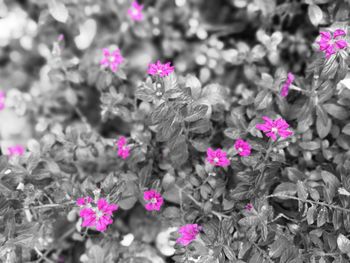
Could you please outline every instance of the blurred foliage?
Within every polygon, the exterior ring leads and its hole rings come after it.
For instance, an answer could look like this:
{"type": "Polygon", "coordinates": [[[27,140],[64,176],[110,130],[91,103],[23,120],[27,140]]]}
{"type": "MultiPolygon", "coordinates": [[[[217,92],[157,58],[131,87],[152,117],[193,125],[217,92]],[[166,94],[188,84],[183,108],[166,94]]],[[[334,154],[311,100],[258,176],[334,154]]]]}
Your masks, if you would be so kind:
{"type": "Polygon", "coordinates": [[[264,262],[297,263],[340,263],[350,261],[350,183],[349,179],[350,161],[350,86],[348,70],[349,58],[346,48],[327,60],[314,43],[320,30],[345,29],[349,43],[349,24],[350,0],[227,0],[205,1],[198,0],[144,1],[144,21],[133,22],[126,13],[132,1],[124,0],[0,0],[0,86],[6,93],[6,109],[0,112],[1,157],[0,162],[0,262],[121,262],[260,263],[264,262]],[[101,189],[101,195],[121,206],[114,216],[114,222],[105,233],[82,229],[74,201],[79,197],[92,194],[95,189],[101,189]],[[294,137],[270,143],[255,126],[263,116],[284,117],[294,130],[294,137]],[[115,74],[99,67],[102,48],[117,45],[126,61],[115,74]],[[197,240],[185,248],[175,243],[177,227],[189,223],[198,223],[204,228],[197,240]],[[208,147],[222,147],[231,156],[231,167],[216,169],[206,164],[205,153],[208,147]],[[160,190],[166,202],[160,213],[146,212],[143,208],[142,191],[151,188],[160,190]],[[164,78],[146,77],[148,63],[158,60],[171,61],[177,72],[164,78]],[[126,161],[117,157],[115,142],[120,135],[127,136],[132,155],[126,161]],[[233,142],[242,137],[252,145],[252,155],[240,158],[234,151],[233,142]],[[288,72],[294,72],[296,79],[287,99],[278,95],[288,72]],[[11,157],[5,155],[6,147],[15,143],[25,143],[28,149],[23,156],[11,157]],[[254,208],[250,211],[243,209],[248,202],[254,208]]]}

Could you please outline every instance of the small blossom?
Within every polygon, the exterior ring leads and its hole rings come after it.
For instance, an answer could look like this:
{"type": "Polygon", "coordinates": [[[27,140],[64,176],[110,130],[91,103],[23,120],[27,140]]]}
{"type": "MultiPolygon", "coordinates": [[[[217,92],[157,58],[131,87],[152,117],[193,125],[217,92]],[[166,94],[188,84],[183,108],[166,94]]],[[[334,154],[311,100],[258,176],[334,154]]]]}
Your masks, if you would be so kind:
{"type": "Polygon", "coordinates": [[[145,206],[146,210],[151,211],[155,210],[158,211],[159,211],[164,202],[162,195],[156,191],[152,189],[151,190],[145,191],[144,194],[144,199],[147,203],[145,206]]]}
{"type": "Polygon", "coordinates": [[[117,144],[118,151],[117,153],[121,158],[125,160],[130,154],[130,148],[127,144],[126,138],[123,136],[121,136],[118,141],[117,144]]]}
{"type": "Polygon", "coordinates": [[[181,236],[176,240],[177,243],[182,245],[185,246],[189,245],[192,241],[194,241],[199,233],[202,229],[202,227],[197,224],[188,224],[179,228],[178,232],[181,236]]]}
{"type": "Polygon", "coordinates": [[[121,49],[117,48],[113,51],[111,51],[107,48],[104,48],[103,51],[103,56],[104,56],[100,63],[103,67],[109,67],[111,71],[115,73],[117,70],[119,66],[124,60],[123,56],[121,55],[120,50],[121,49]]]}
{"type": "Polygon", "coordinates": [[[128,14],[132,20],[136,21],[140,21],[143,20],[144,16],[143,17],[142,11],[144,6],[137,3],[139,2],[135,1],[134,1],[131,6],[128,10],[128,14]]]}
{"type": "Polygon", "coordinates": [[[0,110],[3,110],[5,107],[5,103],[6,93],[2,91],[0,91],[0,110]]]}
{"type": "Polygon", "coordinates": [[[91,197],[87,197],[83,198],[79,198],[76,202],[79,206],[84,206],[80,211],[79,216],[83,219],[82,226],[85,227],[94,227],[97,231],[104,232],[107,228],[107,226],[113,223],[112,216],[114,211],[118,210],[118,206],[115,204],[109,204],[104,198],[100,198],[96,203],[92,203],[93,201],[91,197]]]}
{"type": "Polygon", "coordinates": [[[64,35],[62,34],[60,34],[57,39],[58,42],[60,42],[64,40],[64,35]]]}
{"type": "Polygon", "coordinates": [[[230,163],[229,159],[227,159],[226,154],[227,156],[226,152],[225,152],[220,149],[214,150],[210,148],[208,148],[207,153],[207,161],[215,166],[227,167],[230,163]]]}
{"type": "Polygon", "coordinates": [[[336,29],[333,33],[326,31],[320,32],[320,39],[317,43],[319,44],[319,50],[325,53],[327,59],[333,55],[334,54],[338,52],[338,50],[347,48],[348,44],[343,38],[347,35],[345,31],[341,29],[336,29]]]}
{"type": "Polygon", "coordinates": [[[293,131],[287,130],[289,128],[289,124],[282,118],[279,118],[275,120],[273,120],[267,117],[268,116],[263,116],[262,119],[266,122],[263,124],[258,124],[257,123],[256,128],[262,131],[266,134],[266,136],[271,138],[274,142],[277,138],[277,135],[281,136],[282,138],[286,138],[292,135],[293,135],[293,131]]]}
{"type": "Polygon", "coordinates": [[[253,210],[254,208],[253,204],[249,203],[247,204],[246,204],[244,209],[249,212],[253,210]]]}
{"type": "Polygon", "coordinates": [[[151,64],[149,64],[148,69],[148,74],[153,75],[158,75],[161,77],[167,76],[173,72],[174,71],[174,67],[170,65],[171,63],[172,62],[168,62],[164,64],[162,64],[159,60],[155,63],[151,64]]]}
{"type": "Polygon", "coordinates": [[[8,154],[10,156],[20,156],[24,154],[25,150],[25,148],[21,145],[13,145],[15,146],[11,146],[7,148],[8,154]]]}
{"type": "Polygon", "coordinates": [[[240,156],[249,156],[251,153],[251,147],[249,143],[241,139],[237,139],[234,145],[234,146],[236,150],[240,156]]]}
{"type": "Polygon", "coordinates": [[[286,97],[288,95],[289,89],[291,85],[295,78],[293,74],[289,72],[287,75],[287,79],[283,85],[281,89],[280,95],[283,97],[286,97]]]}

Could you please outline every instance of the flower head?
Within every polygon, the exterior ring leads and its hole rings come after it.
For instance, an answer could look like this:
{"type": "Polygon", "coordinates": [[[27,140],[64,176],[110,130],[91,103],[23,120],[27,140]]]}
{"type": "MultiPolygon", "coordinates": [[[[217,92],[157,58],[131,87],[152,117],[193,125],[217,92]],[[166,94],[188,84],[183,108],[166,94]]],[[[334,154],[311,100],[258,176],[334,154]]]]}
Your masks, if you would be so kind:
{"type": "Polygon", "coordinates": [[[0,110],[3,110],[5,107],[5,103],[6,93],[2,91],[0,91],[0,110]]]}
{"type": "Polygon", "coordinates": [[[244,209],[249,212],[253,210],[254,208],[253,204],[249,203],[247,204],[246,204],[244,209]]]}
{"type": "Polygon", "coordinates": [[[159,211],[164,202],[162,195],[156,191],[152,189],[151,190],[145,191],[144,194],[144,199],[147,203],[145,206],[146,210],[151,211],[155,210],[158,211],[159,211]]]}
{"type": "Polygon", "coordinates": [[[100,65],[104,67],[109,67],[111,71],[115,73],[117,70],[119,66],[124,60],[123,56],[121,55],[120,50],[121,49],[117,48],[113,51],[111,51],[107,48],[104,48],[103,51],[103,57],[101,61],[100,60],[100,65]]]}
{"type": "Polygon", "coordinates": [[[93,199],[90,197],[83,197],[85,198],[80,198],[76,201],[77,205],[84,207],[80,211],[79,216],[83,219],[82,226],[85,227],[94,227],[97,231],[104,232],[107,228],[107,226],[113,223],[112,216],[114,211],[116,211],[119,207],[115,204],[109,204],[104,198],[100,198],[97,202],[93,202],[93,199]]]}
{"type": "Polygon", "coordinates": [[[333,32],[333,33],[326,31],[320,32],[320,39],[317,43],[319,44],[319,50],[325,53],[327,59],[333,55],[334,54],[338,52],[338,50],[347,48],[348,44],[344,38],[346,36],[346,32],[342,29],[338,29],[333,32]]]}
{"type": "Polygon", "coordinates": [[[286,138],[292,135],[293,135],[293,131],[287,130],[289,128],[289,124],[282,118],[279,118],[275,120],[273,120],[267,117],[268,116],[263,116],[262,118],[265,122],[266,123],[256,125],[256,128],[262,131],[269,137],[274,141],[277,139],[277,135],[281,136],[282,138],[286,138]]]}
{"type": "Polygon", "coordinates": [[[123,159],[126,159],[130,154],[130,148],[127,144],[126,138],[123,136],[122,136],[118,139],[117,146],[118,150],[117,154],[123,159]]]}
{"type": "Polygon", "coordinates": [[[226,154],[227,156],[226,152],[225,152],[220,149],[214,150],[210,148],[208,148],[207,151],[207,161],[215,166],[227,167],[230,163],[229,159],[227,159],[226,154]]]}
{"type": "Polygon", "coordinates": [[[185,246],[189,245],[193,240],[195,240],[198,234],[202,229],[202,227],[197,224],[188,224],[179,228],[178,232],[181,236],[176,240],[177,243],[182,245],[185,246]]]}
{"type": "Polygon", "coordinates": [[[7,148],[8,154],[10,156],[20,156],[24,154],[25,150],[25,148],[21,145],[13,145],[15,146],[11,146],[7,148]]]}
{"type": "Polygon", "coordinates": [[[293,74],[289,72],[287,75],[287,79],[284,83],[281,89],[280,94],[282,97],[286,97],[288,95],[289,89],[291,85],[295,78],[293,74]]]}
{"type": "Polygon", "coordinates": [[[143,20],[144,16],[143,17],[142,11],[144,6],[137,3],[139,2],[135,1],[134,1],[131,6],[128,10],[128,14],[132,20],[136,21],[140,21],[143,20]]]}
{"type": "Polygon", "coordinates": [[[236,150],[240,156],[249,156],[251,153],[251,147],[249,143],[241,139],[237,139],[234,145],[234,146],[236,150]]]}
{"type": "Polygon", "coordinates": [[[157,62],[152,64],[151,62],[148,67],[148,74],[153,75],[158,75],[161,77],[167,76],[173,72],[174,71],[174,67],[170,65],[171,63],[172,62],[168,62],[164,64],[163,64],[158,60],[157,62]]]}

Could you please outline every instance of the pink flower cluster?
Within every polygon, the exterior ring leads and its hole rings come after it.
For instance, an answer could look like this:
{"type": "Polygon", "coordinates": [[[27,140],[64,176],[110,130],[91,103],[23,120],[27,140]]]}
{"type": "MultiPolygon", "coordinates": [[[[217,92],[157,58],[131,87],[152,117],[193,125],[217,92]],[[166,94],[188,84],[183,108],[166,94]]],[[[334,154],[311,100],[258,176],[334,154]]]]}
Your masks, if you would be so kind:
{"type": "Polygon", "coordinates": [[[347,35],[345,31],[341,29],[336,29],[333,33],[326,31],[320,32],[320,39],[317,43],[319,44],[319,50],[325,53],[327,59],[333,55],[334,54],[338,52],[338,50],[347,48],[348,47],[348,43],[342,38],[347,35]]]}
{"type": "Polygon", "coordinates": [[[140,21],[143,20],[144,16],[143,17],[142,11],[144,6],[137,3],[139,2],[135,1],[134,1],[131,6],[128,10],[128,14],[132,20],[136,21],[140,21]]]}
{"type": "Polygon", "coordinates": [[[107,229],[107,226],[113,223],[112,216],[114,211],[118,210],[118,206],[115,204],[109,204],[104,198],[100,198],[96,204],[93,199],[89,197],[85,197],[77,199],[76,204],[82,208],[79,214],[83,220],[82,225],[84,227],[89,227],[94,228],[98,231],[103,232],[107,229]]]}
{"type": "Polygon", "coordinates": [[[117,70],[119,66],[124,60],[124,59],[120,52],[119,48],[117,48],[113,51],[110,51],[108,48],[104,48],[103,51],[103,56],[104,56],[100,62],[100,65],[106,68],[108,68],[109,67],[111,71],[115,73],[117,70]]]}
{"type": "Polygon", "coordinates": [[[10,156],[20,156],[24,154],[25,150],[25,148],[21,145],[13,145],[15,146],[11,146],[7,148],[8,154],[10,156]]]}
{"type": "Polygon", "coordinates": [[[221,150],[222,149],[213,150],[212,148],[208,148],[207,151],[207,161],[213,165],[216,166],[226,167],[230,165],[230,161],[227,157],[227,153],[221,150]]]}
{"type": "Polygon", "coordinates": [[[178,232],[180,235],[180,236],[176,241],[177,243],[182,245],[185,246],[189,245],[192,241],[194,241],[199,233],[202,229],[202,227],[197,224],[187,224],[179,228],[178,232]]]}
{"type": "Polygon", "coordinates": [[[280,118],[273,120],[266,116],[261,117],[265,122],[266,123],[256,125],[256,128],[262,131],[266,134],[266,136],[271,138],[274,141],[276,141],[278,135],[282,137],[282,138],[286,138],[294,134],[293,133],[292,131],[288,130],[289,126],[289,125],[284,119],[280,118]]]}
{"type": "Polygon", "coordinates": [[[118,141],[117,144],[118,151],[117,153],[121,158],[125,160],[125,159],[129,157],[130,153],[130,148],[127,144],[126,138],[123,136],[121,136],[118,141]]]}
{"type": "Polygon", "coordinates": [[[295,76],[291,73],[289,72],[287,75],[287,79],[283,85],[281,89],[280,95],[283,97],[286,97],[288,95],[289,91],[289,89],[291,85],[295,78],[295,76]]]}
{"type": "Polygon", "coordinates": [[[240,156],[249,156],[251,153],[251,147],[249,143],[241,139],[237,139],[234,145],[234,146],[236,150],[240,156]]]}
{"type": "Polygon", "coordinates": [[[162,195],[156,191],[152,189],[151,190],[145,191],[144,194],[144,200],[145,200],[147,204],[145,206],[146,210],[151,211],[155,211],[153,210],[159,211],[164,202],[162,195]]]}
{"type": "Polygon", "coordinates": [[[158,75],[161,77],[167,76],[173,72],[174,71],[174,67],[170,65],[172,63],[168,62],[164,64],[162,64],[159,60],[155,63],[151,64],[149,64],[148,69],[148,74],[153,76],[158,75]]]}
{"type": "Polygon", "coordinates": [[[6,93],[2,91],[0,91],[0,110],[3,110],[5,107],[5,103],[6,93]]]}

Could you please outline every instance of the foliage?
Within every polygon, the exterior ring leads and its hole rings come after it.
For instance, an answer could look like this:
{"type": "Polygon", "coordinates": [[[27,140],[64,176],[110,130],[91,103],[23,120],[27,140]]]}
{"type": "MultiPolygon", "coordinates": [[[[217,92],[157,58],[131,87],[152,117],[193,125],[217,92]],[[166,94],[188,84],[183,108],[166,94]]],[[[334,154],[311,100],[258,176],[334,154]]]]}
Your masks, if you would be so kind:
{"type": "Polygon", "coordinates": [[[22,30],[16,36],[0,39],[1,88],[6,92],[5,109],[0,112],[2,121],[0,129],[2,149],[0,160],[0,262],[106,262],[255,263],[268,262],[291,263],[340,263],[350,261],[350,179],[350,83],[348,77],[349,51],[345,46],[327,58],[318,45],[319,32],[345,30],[344,40],[349,43],[349,19],[350,1],[315,0],[295,1],[260,0],[201,1],[197,0],[143,1],[141,21],[134,21],[128,14],[132,1],[72,1],[50,0],[14,1],[0,0],[0,24],[15,16],[22,30]],[[114,223],[103,233],[83,227],[76,201],[79,197],[99,195],[120,207],[113,215],[114,223]],[[273,119],[282,118],[288,122],[294,135],[274,141],[255,127],[263,122],[263,115],[273,119]],[[109,47],[119,48],[124,59],[116,71],[100,67],[103,49],[109,47]],[[175,243],[179,237],[178,228],[187,224],[199,224],[200,234],[187,246],[175,243]],[[224,149],[231,164],[227,167],[212,166],[206,159],[207,148],[224,149]],[[144,191],[155,189],[164,199],[160,211],[145,211],[144,191]],[[147,65],[156,61],[171,62],[176,71],[166,76],[147,75],[147,65]],[[26,144],[26,153],[20,156],[6,155],[6,144],[14,142],[26,144]],[[118,157],[117,140],[122,136],[126,136],[130,154],[126,159],[118,157]],[[241,156],[234,145],[239,138],[250,144],[249,156],[241,156]],[[296,77],[288,81],[289,94],[285,97],[280,94],[290,71],[296,77]],[[18,121],[28,123],[22,129],[18,121]]]}

